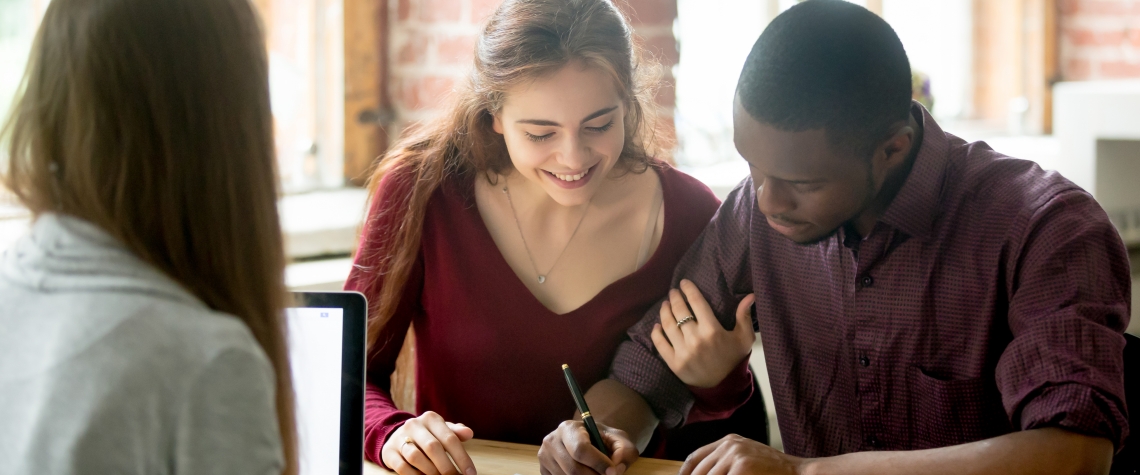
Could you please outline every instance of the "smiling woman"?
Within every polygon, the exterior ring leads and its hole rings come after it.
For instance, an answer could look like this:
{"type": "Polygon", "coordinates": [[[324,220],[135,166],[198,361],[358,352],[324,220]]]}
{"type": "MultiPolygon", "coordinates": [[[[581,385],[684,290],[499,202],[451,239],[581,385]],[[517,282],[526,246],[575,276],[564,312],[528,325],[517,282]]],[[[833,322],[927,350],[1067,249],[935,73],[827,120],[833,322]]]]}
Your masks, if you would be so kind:
{"type": "MultiPolygon", "coordinates": [[[[472,472],[475,468],[459,441],[472,437],[535,444],[575,411],[558,368],[569,363],[586,388],[607,377],[610,359],[629,326],[667,294],[674,266],[711,217],[719,203],[705,186],[653,157],[656,136],[652,93],[658,68],[635,49],[628,22],[609,0],[507,0],[492,15],[477,43],[473,70],[441,117],[419,129],[384,157],[372,179],[372,204],[347,289],[364,292],[370,300],[368,408],[366,412],[366,456],[402,474],[472,472]],[[414,323],[416,373],[415,414],[399,411],[392,399],[389,380],[408,327],[414,323]]],[[[638,452],[634,447],[610,447],[615,465],[638,452]]]]}
{"type": "MultiPolygon", "coordinates": [[[[533,82],[515,87],[508,92],[500,113],[493,117],[493,130],[502,136],[515,170],[541,188],[532,190],[530,201],[540,197],[533,192],[547,193],[553,201],[564,208],[585,204],[604,183],[604,179],[594,180],[596,176],[607,176],[613,170],[624,146],[625,128],[618,118],[624,117],[625,107],[610,75],[604,70],[576,60],[554,73],[533,82]]],[[[500,178],[510,181],[510,173],[500,178]]]]}

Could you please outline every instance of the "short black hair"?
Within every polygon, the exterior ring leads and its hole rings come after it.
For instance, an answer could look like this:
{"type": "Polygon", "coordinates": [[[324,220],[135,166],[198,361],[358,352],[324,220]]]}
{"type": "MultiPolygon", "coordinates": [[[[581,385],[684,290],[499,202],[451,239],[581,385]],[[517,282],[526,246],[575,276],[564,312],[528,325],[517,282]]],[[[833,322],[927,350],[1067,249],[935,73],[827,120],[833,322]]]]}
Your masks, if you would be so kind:
{"type": "Polygon", "coordinates": [[[743,108],[757,121],[784,131],[825,130],[833,146],[854,148],[859,155],[867,155],[890,134],[892,124],[907,119],[912,98],[910,65],[902,44],[895,32],[883,19],[862,7],[840,0],[808,0],[794,6],[775,18],[759,37],[747,58],[737,86],[737,94],[743,108]]]}

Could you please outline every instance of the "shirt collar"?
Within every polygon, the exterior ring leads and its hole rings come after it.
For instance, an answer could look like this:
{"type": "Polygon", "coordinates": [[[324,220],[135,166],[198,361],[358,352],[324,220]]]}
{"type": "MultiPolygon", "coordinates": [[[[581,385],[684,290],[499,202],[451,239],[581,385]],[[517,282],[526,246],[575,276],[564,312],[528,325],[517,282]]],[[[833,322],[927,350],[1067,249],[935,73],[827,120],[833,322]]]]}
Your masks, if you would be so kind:
{"type": "Polygon", "coordinates": [[[913,237],[924,240],[931,236],[935,220],[939,213],[939,206],[946,170],[949,160],[950,136],[940,128],[925,108],[917,102],[912,102],[912,112],[923,128],[922,140],[912,168],[901,189],[889,205],[880,221],[913,237]]]}

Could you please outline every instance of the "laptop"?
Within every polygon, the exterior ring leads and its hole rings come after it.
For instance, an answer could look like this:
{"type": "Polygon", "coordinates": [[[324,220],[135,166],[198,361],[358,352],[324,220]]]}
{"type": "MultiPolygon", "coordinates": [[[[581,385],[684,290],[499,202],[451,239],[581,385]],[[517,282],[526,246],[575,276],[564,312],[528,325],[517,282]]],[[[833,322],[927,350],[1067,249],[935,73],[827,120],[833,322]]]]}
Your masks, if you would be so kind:
{"type": "Polygon", "coordinates": [[[354,292],[293,292],[295,306],[287,309],[290,360],[294,386],[300,475],[358,475],[362,474],[365,377],[365,339],[367,304],[364,295],[354,292]]]}

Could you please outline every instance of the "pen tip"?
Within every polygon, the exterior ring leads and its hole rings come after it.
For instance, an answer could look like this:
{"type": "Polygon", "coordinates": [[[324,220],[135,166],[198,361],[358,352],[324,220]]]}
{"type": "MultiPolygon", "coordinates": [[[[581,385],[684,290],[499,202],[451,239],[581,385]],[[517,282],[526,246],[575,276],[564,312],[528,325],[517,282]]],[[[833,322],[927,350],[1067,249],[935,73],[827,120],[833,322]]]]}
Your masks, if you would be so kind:
{"type": "Polygon", "coordinates": [[[562,364],[562,369],[568,369],[568,364],[562,364]]]}

